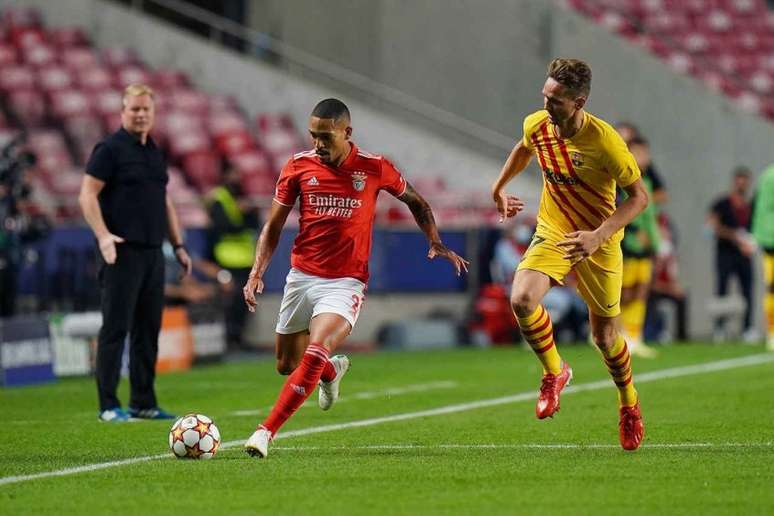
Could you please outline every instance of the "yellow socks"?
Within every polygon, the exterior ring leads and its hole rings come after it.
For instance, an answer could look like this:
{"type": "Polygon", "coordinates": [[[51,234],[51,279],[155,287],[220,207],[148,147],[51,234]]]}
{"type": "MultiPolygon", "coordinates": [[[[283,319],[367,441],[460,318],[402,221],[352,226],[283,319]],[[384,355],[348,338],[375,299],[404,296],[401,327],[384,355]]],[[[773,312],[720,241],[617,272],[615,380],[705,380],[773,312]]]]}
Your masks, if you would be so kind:
{"type": "Polygon", "coordinates": [[[627,336],[638,343],[642,342],[643,327],[646,314],[646,304],[644,300],[640,299],[635,299],[621,306],[621,320],[624,331],[627,336]]]}
{"type": "Polygon", "coordinates": [[[557,374],[561,372],[561,359],[555,345],[553,333],[553,328],[549,314],[542,305],[539,305],[533,313],[525,317],[517,317],[518,323],[522,334],[536,354],[543,366],[544,373],[557,374]]]}
{"type": "Polygon", "coordinates": [[[608,369],[618,389],[619,395],[619,404],[622,406],[632,406],[636,404],[638,400],[638,396],[633,384],[630,354],[627,346],[622,335],[618,334],[615,343],[609,351],[601,350],[608,369]]]}
{"type": "Polygon", "coordinates": [[[765,311],[767,319],[768,334],[768,338],[770,342],[774,339],[774,292],[767,292],[765,296],[765,311]]]}

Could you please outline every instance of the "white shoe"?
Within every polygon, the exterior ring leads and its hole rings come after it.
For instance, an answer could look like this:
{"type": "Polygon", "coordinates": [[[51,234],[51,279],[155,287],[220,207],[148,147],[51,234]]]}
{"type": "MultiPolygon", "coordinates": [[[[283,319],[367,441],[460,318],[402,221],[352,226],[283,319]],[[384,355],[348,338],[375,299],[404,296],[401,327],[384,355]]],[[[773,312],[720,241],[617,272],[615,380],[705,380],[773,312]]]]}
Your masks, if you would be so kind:
{"type": "Polygon", "coordinates": [[[630,344],[629,349],[631,354],[640,358],[644,358],[648,359],[657,358],[659,354],[657,350],[649,346],[642,342],[638,342],[630,344]]]}
{"type": "Polygon", "coordinates": [[[762,339],[762,335],[755,328],[751,328],[747,330],[742,334],[742,341],[746,344],[754,345],[759,343],[762,339]]]}
{"type": "Polygon", "coordinates": [[[329,382],[319,381],[318,404],[322,410],[329,410],[339,397],[339,383],[350,367],[350,361],[348,357],[344,355],[336,355],[330,359],[336,371],[336,377],[329,382]]]}
{"type": "Polygon", "coordinates": [[[268,454],[268,448],[269,444],[272,439],[272,433],[261,425],[258,428],[247,441],[244,446],[246,453],[254,457],[265,458],[268,454]]]}

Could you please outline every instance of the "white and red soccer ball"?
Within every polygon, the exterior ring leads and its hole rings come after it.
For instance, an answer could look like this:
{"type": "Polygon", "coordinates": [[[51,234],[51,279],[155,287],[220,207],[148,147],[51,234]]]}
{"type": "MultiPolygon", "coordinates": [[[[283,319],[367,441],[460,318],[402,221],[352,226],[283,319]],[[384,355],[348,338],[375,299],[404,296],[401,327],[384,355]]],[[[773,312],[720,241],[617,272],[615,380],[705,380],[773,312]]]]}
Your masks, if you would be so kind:
{"type": "Polygon", "coordinates": [[[200,414],[189,414],[178,419],[173,425],[169,434],[169,446],[174,455],[178,458],[203,459],[211,459],[220,447],[221,438],[219,430],[210,417],[200,414]]]}

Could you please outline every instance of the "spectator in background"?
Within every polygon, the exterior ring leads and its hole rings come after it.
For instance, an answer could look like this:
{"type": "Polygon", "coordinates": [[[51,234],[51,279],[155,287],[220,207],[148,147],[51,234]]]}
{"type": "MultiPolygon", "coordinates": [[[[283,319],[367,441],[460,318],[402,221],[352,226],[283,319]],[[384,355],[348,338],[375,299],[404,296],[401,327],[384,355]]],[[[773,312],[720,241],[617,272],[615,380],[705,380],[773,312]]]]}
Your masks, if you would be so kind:
{"type": "Polygon", "coordinates": [[[177,260],[189,275],[191,271],[191,260],[183,243],[182,234],[174,207],[166,188],[168,180],[167,167],[163,154],[149,134],[155,119],[153,91],[148,86],[135,84],[125,88],[122,103],[121,118],[122,128],[96,145],[87,164],[79,198],[79,202],[85,218],[96,236],[101,260],[99,273],[103,322],[98,337],[96,373],[100,410],[99,421],[124,422],[133,418],[152,419],[173,419],[173,415],[159,408],[154,389],[156,360],[164,299],[164,259],[161,247],[165,236],[169,237],[177,260]],[[120,376],[121,358],[127,333],[130,333],[130,358],[129,369],[131,392],[128,411],[123,410],[116,393],[120,376]]]}
{"type": "Polygon", "coordinates": [[[753,211],[752,232],[758,244],[764,252],[763,259],[765,286],[764,305],[767,322],[767,349],[774,352],[774,163],[762,173],[757,187],[753,211]]]}
{"type": "Polygon", "coordinates": [[[256,233],[259,227],[258,208],[245,198],[241,184],[241,176],[238,170],[228,167],[224,172],[222,185],[215,188],[208,196],[208,206],[211,225],[210,229],[214,261],[222,270],[218,276],[219,280],[230,287],[225,304],[226,342],[230,350],[244,349],[243,332],[248,311],[240,286],[246,283],[255,258],[256,233]]]}
{"type": "MultiPolygon", "coordinates": [[[[579,341],[584,339],[587,334],[588,309],[575,289],[578,280],[572,271],[565,279],[564,284],[555,286],[549,290],[543,299],[544,306],[554,323],[554,332],[558,341],[579,341]]],[[[502,236],[495,246],[494,255],[490,266],[493,281],[502,285],[506,294],[510,293],[512,282],[517,267],[530,244],[535,230],[535,221],[523,218],[503,230],[502,236]]]]}
{"type": "MultiPolygon", "coordinates": [[[[631,353],[644,358],[654,358],[658,353],[644,343],[643,333],[649,289],[652,277],[653,258],[659,247],[659,234],[657,225],[655,204],[652,202],[626,226],[621,246],[623,253],[623,271],[621,301],[621,314],[622,328],[630,348],[631,353]]],[[[635,136],[630,141],[628,146],[640,169],[644,171],[650,166],[650,155],[648,142],[640,136],[635,136]]],[[[642,179],[650,195],[652,191],[652,178],[644,173],[642,179]]],[[[625,192],[621,195],[626,198],[625,192]]]]}
{"type": "Polygon", "coordinates": [[[658,217],[660,237],[659,249],[654,261],[653,278],[648,299],[646,321],[644,334],[646,339],[669,341],[675,338],[680,341],[688,340],[687,317],[687,295],[679,280],[677,252],[678,241],[673,227],[666,214],[662,212],[658,217]],[[663,315],[656,308],[661,301],[667,301],[673,304],[675,309],[676,329],[676,335],[665,336],[664,329],[663,315]]]}
{"type": "MultiPolygon", "coordinates": [[[[742,338],[746,342],[754,342],[758,337],[752,325],[753,290],[752,285],[752,264],[751,257],[757,247],[749,232],[752,208],[749,196],[751,173],[746,167],[739,167],[734,170],[731,191],[718,199],[712,204],[707,219],[707,224],[712,230],[716,239],[716,294],[721,297],[727,296],[730,278],[736,277],[746,304],[744,313],[742,338]]],[[[727,337],[724,315],[715,319],[714,341],[724,341],[727,337]]]]}
{"type": "MultiPolygon", "coordinates": [[[[650,153],[650,145],[646,142],[645,146],[640,146],[639,151],[645,154],[644,160],[647,164],[645,168],[641,168],[642,177],[648,179],[651,187],[651,200],[658,208],[657,213],[668,200],[668,194],[661,175],[657,170],[653,163],[650,153]]],[[[644,141],[642,134],[636,126],[629,122],[621,122],[615,127],[629,148],[633,140],[637,139],[644,141]]]]}

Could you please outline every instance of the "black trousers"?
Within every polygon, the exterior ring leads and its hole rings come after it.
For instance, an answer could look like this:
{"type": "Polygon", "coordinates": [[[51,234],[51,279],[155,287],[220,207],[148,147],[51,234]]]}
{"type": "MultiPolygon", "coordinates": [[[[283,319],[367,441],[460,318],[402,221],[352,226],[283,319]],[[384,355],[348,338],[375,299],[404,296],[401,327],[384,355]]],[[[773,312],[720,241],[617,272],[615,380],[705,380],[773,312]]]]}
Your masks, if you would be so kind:
{"type": "Polygon", "coordinates": [[[99,273],[103,324],[99,332],[96,362],[96,373],[100,410],[106,410],[122,406],[116,394],[120,375],[121,361],[126,335],[130,334],[129,367],[131,390],[129,406],[138,409],[152,408],[157,406],[154,388],[156,362],[158,351],[158,343],[164,300],[164,257],[160,248],[146,248],[125,244],[118,244],[116,264],[107,265],[99,255],[100,267],[99,273]]]}
{"type": "MultiPolygon", "coordinates": [[[[719,251],[716,257],[716,292],[718,296],[723,296],[727,295],[730,279],[736,275],[740,288],[741,292],[745,300],[746,306],[744,314],[744,330],[751,328],[751,323],[753,307],[752,280],[752,262],[750,258],[735,252],[735,253],[719,251]]],[[[715,322],[715,328],[717,329],[723,326],[725,322],[725,317],[718,317],[715,322]]]]}
{"type": "Polygon", "coordinates": [[[242,348],[243,332],[248,312],[247,306],[244,300],[242,289],[247,281],[251,268],[241,268],[237,269],[229,268],[228,270],[232,275],[232,281],[233,289],[225,304],[225,309],[224,314],[226,330],[226,340],[229,347],[233,349],[237,349],[242,348]]]}

